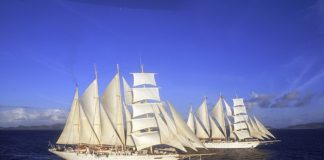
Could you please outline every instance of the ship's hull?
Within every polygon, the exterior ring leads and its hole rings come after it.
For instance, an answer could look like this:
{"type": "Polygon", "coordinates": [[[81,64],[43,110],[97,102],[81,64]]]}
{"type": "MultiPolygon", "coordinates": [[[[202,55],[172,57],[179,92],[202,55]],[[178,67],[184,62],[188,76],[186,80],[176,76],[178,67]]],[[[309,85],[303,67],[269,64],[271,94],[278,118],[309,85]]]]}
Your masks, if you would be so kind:
{"type": "MultiPolygon", "coordinates": [[[[227,149],[234,148],[232,149],[237,148],[254,148],[260,145],[260,141],[249,141],[247,142],[213,142],[203,143],[207,149],[222,149],[222,148],[224,149],[229,148],[227,149]]],[[[197,148],[199,148],[198,145],[197,148]]]]}
{"type": "Polygon", "coordinates": [[[169,155],[97,155],[81,153],[78,154],[74,152],[60,151],[49,149],[50,152],[64,159],[69,160],[157,160],[155,159],[164,160],[175,160],[179,159],[179,155],[175,154],[169,155]]]}

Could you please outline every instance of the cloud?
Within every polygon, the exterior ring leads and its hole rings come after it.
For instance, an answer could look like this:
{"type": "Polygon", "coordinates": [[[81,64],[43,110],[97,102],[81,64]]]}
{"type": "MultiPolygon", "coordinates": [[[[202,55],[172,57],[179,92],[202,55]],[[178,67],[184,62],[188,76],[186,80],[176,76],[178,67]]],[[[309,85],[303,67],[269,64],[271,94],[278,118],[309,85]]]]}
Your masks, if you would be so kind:
{"type": "Polygon", "coordinates": [[[299,85],[299,89],[303,89],[309,86],[318,81],[319,81],[319,80],[324,78],[324,69],[322,70],[316,74],[311,77],[311,78],[306,81],[300,86],[299,85]]]}
{"type": "Polygon", "coordinates": [[[271,108],[277,108],[296,107],[302,107],[306,106],[312,102],[315,97],[321,97],[321,93],[310,92],[305,94],[301,94],[300,92],[296,90],[292,90],[285,93],[281,96],[277,97],[267,94],[259,94],[255,92],[252,92],[251,97],[250,99],[246,100],[246,104],[248,107],[252,107],[271,108]]]}
{"type": "Polygon", "coordinates": [[[5,127],[23,125],[38,125],[47,124],[64,123],[66,119],[67,113],[64,109],[55,108],[45,109],[39,108],[19,107],[4,107],[2,106],[0,110],[0,126],[5,127]]]}
{"type": "Polygon", "coordinates": [[[251,97],[250,99],[246,100],[246,105],[249,107],[262,107],[262,108],[270,106],[271,102],[273,98],[273,96],[265,94],[259,94],[255,92],[252,92],[251,97]]]}

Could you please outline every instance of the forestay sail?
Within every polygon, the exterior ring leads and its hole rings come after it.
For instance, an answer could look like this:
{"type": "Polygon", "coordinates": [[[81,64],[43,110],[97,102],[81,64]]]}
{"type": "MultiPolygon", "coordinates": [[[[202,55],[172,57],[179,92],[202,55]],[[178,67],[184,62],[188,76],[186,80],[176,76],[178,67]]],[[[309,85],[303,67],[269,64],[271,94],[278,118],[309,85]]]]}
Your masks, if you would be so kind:
{"type": "Polygon", "coordinates": [[[172,105],[172,104],[168,102],[168,105],[172,114],[172,116],[176,126],[177,132],[189,139],[194,143],[196,143],[197,146],[205,148],[205,147],[195,135],[192,131],[183,120],[180,115],[175,109],[172,105]]]}
{"type": "Polygon", "coordinates": [[[226,131],[225,120],[224,112],[222,102],[222,97],[219,98],[219,99],[212,110],[212,115],[216,120],[220,127],[221,131],[222,131],[224,136],[227,137],[226,131]]]}
{"type": "Polygon", "coordinates": [[[80,120],[79,114],[80,116],[80,110],[78,93],[78,89],[76,86],[74,98],[71,106],[71,110],[70,111],[66,122],[63,130],[59,138],[56,143],[59,144],[78,144],[80,143],[79,138],[80,130],[79,132],[80,120]]]}
{"type": "Polygon", "coordinates": [[[113,145],[122,144],[122,143],[117,132],[113,126],[112,123],[109,118],[108,115],[104,109],[102,105],[100,105],[100,112],[101,130],[101,136],[99,137],[100,139],[100,144],[113,145]]]}
{"type": "Polygon", "coordinates": [[[209,117],[211,126],[211,138],[216,139],[225,139],[225,136],[224,135],[218,127],[212,118],[213,117],[209,117]]]}
{"type": "Polygon", "coordinates": [[[132,98],[133,94],[132,96],[132,90],[127,82],[124,77],[122,77],[123,81],[124,97],[124,101],[126,105],[131,105],[133,100],[132,101],[133,96],[132,98]]]}
{"type": "Polygon", "coordinates": [[[126,146],[133,146],[135,145],[131,135],[132,127],[132,123],[131,125],[132,120],[131,118],[131,114],[126,105],[124,103],[123,107],[124,105],[124,110],[126,122],[126,146]]]}
{"type": "Polygon", "coordinates": [[[174,135],[176,135],[177,139],[180,141],[183,146],[188,147],[196,151],[198,150],[194,147],[194,146],[189,140],[189,139],[185,137],[185,136],[182,132],[178,131],[176,125],[174,121],[169,115],[163,105],[161,105],[160,108],[160,110],[165,120],[167,125],[174,135]]]}
{"type": "Polygon", "coordinates": [[[274,139],[276,139],[276,137],[268,131],[264,125],[255,117],[254,118],[254,119],[259,129],[265,134],[273,138],[274,139]]]}
{"type": "MultiPolygon", "coordinates": [[[[80,102],[84,112],[84,117],[81,117],[84,123],[79,127],[84,129],[84,128],[86,124],[86,120],[83,120],[85,116],[91,126],[91,129],[95,132],[93,133],[88,133],[89,135],[85,136],[85,134],[87,133],[81,132],[82,138],[87,138],[81,140],[85,140],[84,143],[91,144],[98,144],[100,143],[99,138],[101,135],[101,128],[100,119],[99,106],[100,102],[99,101],[98,88],[97,77],[88,87],[82,96],[80,100],[80,102]]],[[[91,131],[86,131],[89,132],[91,131]]]]}
{"type": "Polygon", "coordinates": [[[154,108],[155,117],[159,128],[161,139],[161,144],[165,144],[176,148],[181,150],[185,152],[187,152],[187,151],[181,143],[176,136],[170,129],[167,125],[162,119],[159,113],[159,108],[154,108]]]}
{"type": "Polygon", "coordinates": [[[194,120],[195,122],[194,117],[192,111],[192,107],[190,107],[190,109],[188,117],[187,124],[192,131],[194,134],[195,132],[195,124],[194,120]]]}
{"type": "Polygon", "coordinates": [[[208,133],[206,131],[202,125],[196,117],[194,117],[196,126],[196,136],[199,138],[204,139],[208,139],[209,137],[208,133]]]}
{"type": "MultiPolygon", "coordinates": [[[[198,118],[201,122],[202,125],[208,136],[209,138],[210,132],[209,115],[208,113],[207,102],[206,98],[205,98],[200,106],[197,111],[196,114],[198,118]]],[[[198,133],[198,125],[196,122],[197,131],[198,133]]]]}
{"type": "Polygon", "coordinates": [[[233,113],[231,108],[228,104],[224,98],[223,97],[223,101],[225,105],[227,116],[233,116],[233,113]]]}
{"type": "Polygon", "coordinates": [[[109,117],[113,125],[119,136],[114,138],[120,138],[120,141],[115,140],[117,141],[115,142],[123,142],[120,144],[115,144],[118,145],[123,145],[125,144],[125,140],[123,112],[122,102],[121,95],[120,83],[119,72],[117,72],[117,73],[111,81],[104,92],[102,98],[102,102],[104,110],[105,110],[109,117]]]}
{"type": "Polygon", "coordinates": [[[264,139],[260,133],[259,133],[258,129],[254,127],[255,126],[251,123],[251,119],[249,117],[247,120],[247,125],[251,136],[258,139],[263,140],[264,140],[264,139]]]}
{"type": "Polygon", "coordinates": [[[232,139],[236,140],[236,138],[233,132],[233,129],[232,124],[228,117],[226,117],[228,123],[229,133],[229,138],[232,139]]]}

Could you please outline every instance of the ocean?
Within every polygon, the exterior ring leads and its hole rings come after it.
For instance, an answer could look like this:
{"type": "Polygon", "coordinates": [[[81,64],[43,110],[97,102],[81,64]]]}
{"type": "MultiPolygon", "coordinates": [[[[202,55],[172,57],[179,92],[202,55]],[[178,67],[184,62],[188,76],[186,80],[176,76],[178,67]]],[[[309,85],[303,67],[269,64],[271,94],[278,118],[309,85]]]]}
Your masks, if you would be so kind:
{"type": "MultiPolygon", "coordinates": [[[[238,160],[242,159],[247,160],[324,160],[324,130],[273,130],[271,131],[281,142],[275,144],[263,146],[255,149],[223,149],[215,151],[215,154],[211,156],[202,157],[203,160],[238,160]]],[[[61,131],[8,131],[0,130],[0,160],[44,160],[48,159],[53,160],[59,160],[59,158],[47,151],[48,147],[48,142],[51,141],[52,143],[56,141],[61,131]]]]}

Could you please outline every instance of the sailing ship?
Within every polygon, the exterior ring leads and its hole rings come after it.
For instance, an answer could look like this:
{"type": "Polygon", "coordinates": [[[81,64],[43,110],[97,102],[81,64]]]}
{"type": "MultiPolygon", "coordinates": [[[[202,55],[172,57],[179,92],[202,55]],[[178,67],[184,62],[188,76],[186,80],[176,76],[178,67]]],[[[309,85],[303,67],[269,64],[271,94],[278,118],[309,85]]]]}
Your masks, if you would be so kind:
{"type": "Polygon", "coordinates": [[[193,114],[191,106],[188,117],[187,124],[190,128],[202,142],[206,148],[210,149],[221,148],[254,148],[262,144],[274,143],[278,141],[274,135],[268,131],[266,127],[254,116],[254,117],[249,116],[247,113],[243,98],[234,98],[233,101],[234,106],[233,109],[230,106],[226,101],[222,95],[212,109],[210,114],[208,111],[207,102],[207,98],[205,97],[202,103],[197,110],[196,114],[193,114]]]}
{"type": "Polygon", "coordinates": [[[160,100],[159,89],[155,80],[155,73],[148,73],[144,72],[142,64],[142,72],[136,73],[132,73],[134,82],[131,88],[123,76],[123,97],[121,89],[119,69],[114,77],[108,85],[102,96],[99,96],[98,89],[98,82],[97,71],[95,78],[80,98],[78,94],[78,86],[75,90],[75,93],[69,114],[64,128],[60,136],[55,145],[50,148],[49,151],[64,159],[87,159],[122,160],[126,159],[133,160],[166,159],[170,160],[184,158],[187,156],[182,154],[190,150],[197,151],[197,147],[203,148],[205,147],[190,129],[170,102],[164,102],[160,100]],[[168,106],[169,112],[167,110],[168,106]]]}

